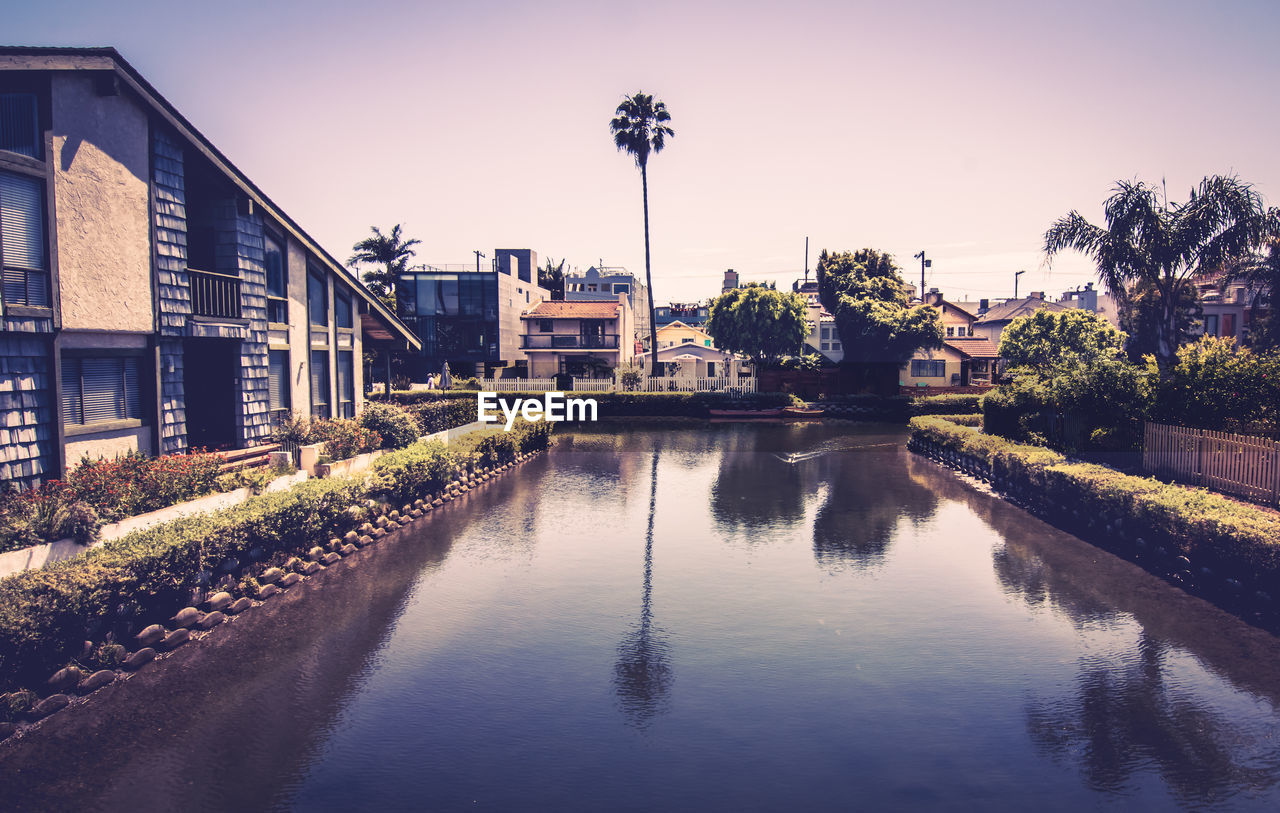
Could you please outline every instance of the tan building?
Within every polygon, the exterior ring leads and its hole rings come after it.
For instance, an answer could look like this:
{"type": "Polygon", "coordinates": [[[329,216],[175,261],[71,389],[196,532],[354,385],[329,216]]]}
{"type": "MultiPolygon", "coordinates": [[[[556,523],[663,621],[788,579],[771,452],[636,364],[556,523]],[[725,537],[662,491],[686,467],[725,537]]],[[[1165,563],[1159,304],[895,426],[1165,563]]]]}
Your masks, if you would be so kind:
{"type": "Polygon", "coordinates": [[[713,338],[705,330],[685,324],[679,320],[659,327],[657,331],[657,337],[659,349],[690,344],[708,348],[714,348],[713,338]]]}
{"type": "Polygon", "coordinates": [[[972,386],[991,384],[998,371],[998,357],[995,344],[985,337],[975,335],[975,328],[978,318],[969,310],[947,300],[935,289],[926,294],[927,304],[939,310],[944,338],[944,347],[934,350],[919,350],[901,368],[899,385],[907,388],[972,386]]]}
{"type": "Polygon", "coordinates": [[[0,48],[0,257],[3,261],[3,299],[0,308],[0,480],[27,485],[61,475],[83,457],[113,456],[133,449],[156,455],[198,447],[239,449],[268,439],[273,416],[282,414],[353,415],[360,407],[363,389],[362,351],[371,346],[414,347],[418,340],[354,277],[268,198],[112,48],[0,48]]]}
{"type": "Polygon", "coordinates": [[[528,357],[529,378],[549,378],[562,373],[582,377],[607,377],[615,370],[630,363],[636,352],[636,339],[629,305],[625,292],[615,301],[546,301],[539,303],[521,316],[524,326],[522,349],[528,357]]]}

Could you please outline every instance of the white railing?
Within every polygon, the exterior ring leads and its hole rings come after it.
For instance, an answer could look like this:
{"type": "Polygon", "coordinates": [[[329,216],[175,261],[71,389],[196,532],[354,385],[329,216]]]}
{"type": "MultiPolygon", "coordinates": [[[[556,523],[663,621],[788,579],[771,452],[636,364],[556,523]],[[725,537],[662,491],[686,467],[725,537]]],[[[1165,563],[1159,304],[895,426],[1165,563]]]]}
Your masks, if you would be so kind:
{"type": "Polygon", "coordinates": [[[754,377],[744,378],[717,377],[711,378],[696,378],[678,376],[674,377],[645,377],[636,390],[643,392],[701,393],[722,392],[738,395],[757,392],[757,381],[754,377]]]}
{"type": "Polygon", "coordinates": [[[613,392],[619,389],[616,380],[612,378],[583,378],[573,377],[573,390],[576,392],[613,392]]]}
{"type": "Polygon", "coordinates": [[[523,392],[540,393],[556,390],[555,379],[478,379],[480,389],[486,391],[511,392],[523,392]]]}

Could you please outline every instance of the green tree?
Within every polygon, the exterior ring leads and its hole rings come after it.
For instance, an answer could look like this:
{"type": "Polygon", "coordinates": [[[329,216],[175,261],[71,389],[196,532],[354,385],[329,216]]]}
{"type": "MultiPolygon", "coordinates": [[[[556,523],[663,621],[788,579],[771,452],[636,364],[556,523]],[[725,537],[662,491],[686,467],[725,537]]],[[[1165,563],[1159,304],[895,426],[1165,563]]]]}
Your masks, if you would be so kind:
{"type": "Polygon", "coordinates": [[[666,139],[676,134],[667,124],[671,119],[664,103],[641,91],[625,98],[615,111],[615,116],[609,124],[617,149],[630,154],[641,172],[644,218],[646,284],[649,292],[650,310],[650,347],[652,351],[652,375],[658,376],[659,367],[657,359],[656,320],[654,309],[655,296],[651,276],[649,217],[647,197],[647,165],[650,154],[656,154],[664,148],[666,139]]]}
{"type": "Polygon", "coordinates": [[[759,361],[776,358],[794,351],[800,346],[808,332],[806,322],[807,306],[800,294],[780,292],[755,283],[750,284],[724,293],[712,302],[706,327],[717,347],[731,352],[742,353],[759,361]]]}
{"type": "Polygon", "coordinates": [[[1268,243],[1265,252],[1256,252],[1227,268],[1226,282],[1244,282],[1248,285],[1250,301],[1250,321],[1248,339],[1249,346],[1256,350],[1280,350],[1280,273],[1280,241],[1273,240],[1268,243]]]}
{"type": "Polygon", "coordinates": [[[1044,251],[1049,260],[1065,249],[1076,249],[1095,262],[1100,280],[1113,292],[1126,290],[1131,283],[1150,283],[1159,306],[1156,357],[1162,376],[1171,368],[1176,356],[1178,305],[1181,288],[1191,278],[1216,270],[1262,246],[1267,239],[1280,235],[1280,211],[1267,207],[1252,186],[1234,177],[1213,176],[1204,178],[1185,204],[1168,204],[1156,188],[1140,182],[1120,181],[1104,206],[1105,228],[1090,223],[1076,210],[1054,222],[1045,235],[1044,251]]]}
{"type": "MultiPolygon", "coordinates": [[[[1150,282],[1137,282],[1125,293],[1119,304],[1119,316],[1120,326],[1128,336],[1126,348],[1131,361],[1139,362],[1147,355],[1155,355],[1159,347],[1159,333],[1162,316],[1160,300],[1156,289],[1150,282]]],[[[1175,341],[1180,346],[1191,339],[1199,326],[1203,313],[1195,286],[1186,280],[1179,289],[1175,309],[1175,341]]]]}
{"type": "Polygon", "coordinates": [[[538,285],[549,290],[552,302],[564,300],[564,275],[566,260],[562,259],[559,263],[553,265],[552,259],[548,256],[545,267],[538,269],[538,285]]]}
{"type": "Polygon", "coordinates": [[[1039,310],[1030,315],[1014,319],[1003,331],[998,351],[1008,369],[1028,368],[1032,370],[1044,370],[1069,362],[1083,361],[1088,362],[1105,355],[1114,356],[1124,350],[1126,336],[1103,318],[1082,309],[1071,309],[1064,311],[1039,310]]]}
{"type": "Polygon", "coordinates": [[[383,234],[377,226],[371,227],[372,236],[353,244],[353,254],[347,264],[353,268],[361,264],[382,266],[365,271],[362,278],[372,291],[394,312],[395,308],[394,287],[398,276],[406,270],[408,260],[415,255],[414,246],[420,244],[419,239],[402,239],[400,224],[396,224],[388,234],[383,234]]]}
{"type": "Polygon", "coordinates": [[[920,348],[941,348],[943,335],[938,311],[931,306],[911,307],[906,286],[891,256],[868,247],[855,252],[830,253],[822,250],[817,267],[819,298],[824,308],[833,315],[844,351],[844,363],[858,370],[864,386],[880,389],[888,388],[896,381],[899,367],[920,348]]]}
{"type": "Polygon", "coordinates": [[[1176,362],[1167,377],[1161,381],[1152,415],[1152,420],[1203,429],[1275,436],[1280,435],[1280,351],[1257,352],[1237,345],[1233,338],[1204,337],[1179,349],[1176,362]]]}

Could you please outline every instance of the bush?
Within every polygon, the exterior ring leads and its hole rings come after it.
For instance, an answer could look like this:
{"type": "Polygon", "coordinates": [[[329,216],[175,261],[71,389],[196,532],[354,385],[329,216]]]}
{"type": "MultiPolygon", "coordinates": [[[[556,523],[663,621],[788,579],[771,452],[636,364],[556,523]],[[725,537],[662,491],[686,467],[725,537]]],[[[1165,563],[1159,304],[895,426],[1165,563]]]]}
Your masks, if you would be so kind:
{"type": "Polygon", "coordinates": [[[95,540],[99,532],[99,517],[93,506],[76,498],[76,493],[63,482],[51,481],[38,488],[22,492],[12,490],[0,495],[0,552],[15,550],[64,538],[71,538],[85,546],[95,540]]]}
{"type": "Polygon", "coordinates": [[[93,462],[86,457],[67,477],[67,483],[77,498],[93,506],[103,520],[108,522],[165,507],[214,492],[223,461],[217,454],[196,452],[151,458],[135,450],[113,460],[100,459],[93,462]]]}
{"type": "Polygon", "coordinates": [[[635,369],[626,369],[619,374],[618,380],[624,391],[634,391],[639,387],[643,377],[640,371],[635,369]]]}
{"type": "Polygon", "coordinates": [[[422,432],[421,426],[415,417],[403,408],[393,403],[377,402],[368,402],[358,420],[362,427],[378,434],[381,438],[383,447],[393,449],[403,448],[417,441],[422,432]]]}
{"type": "Polygon", "coordinates": [[[319,442],[324,444],[324,454],[332,460],[344,460],[363,453],[374,451],[381,447],[382,439],[378,433],[365,428],[356,421],[348,419],[319,420],[312,424],[311,443],[319,442]]]}
{"type": "Polygon", "coordinates": [[[423,434],[430,434],[462,426],[477,421],[477,397],[474,392],[464,391],[435,391],[393,392],[391,403],[399,405],[411,414],[417,421],[423,434]]]}
{"type": "Polygon", "coordinates": [[[910,411],[912,415],[936,415],[974,414],[982,412],[982,404],[983,394],[942,394],[917,398],[913,400],[910,411]]]}
{"type": "Polygon", "coordinates": [[[1196,342],[1179,348],[1176,361],[1167,378],[1159,383],[1151,417],[1155,421],[1211,430],[1280,437],[1280,351],[1260,352],[1238,347],[1232,338],[1205,337],[1196,342]]]}

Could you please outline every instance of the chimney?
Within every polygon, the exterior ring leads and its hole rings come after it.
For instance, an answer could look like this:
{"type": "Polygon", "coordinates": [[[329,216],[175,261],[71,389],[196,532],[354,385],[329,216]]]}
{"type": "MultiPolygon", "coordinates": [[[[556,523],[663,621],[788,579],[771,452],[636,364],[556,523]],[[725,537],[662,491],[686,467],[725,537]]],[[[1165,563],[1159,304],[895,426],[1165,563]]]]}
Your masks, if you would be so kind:
{"type": "Polygon", "coordinates": [[[989,299],[983,298],[985,299],[980,299],[979,303],[978,314],[981,315],[986,313],[989,309],[989,299]]]}
{"type": "Polygon", "coordinates": [[[1037,291],[1029,293],[1029,298],[1033,299],[1042,300],[1044,299],[1044,291],[1037,291]]]}

